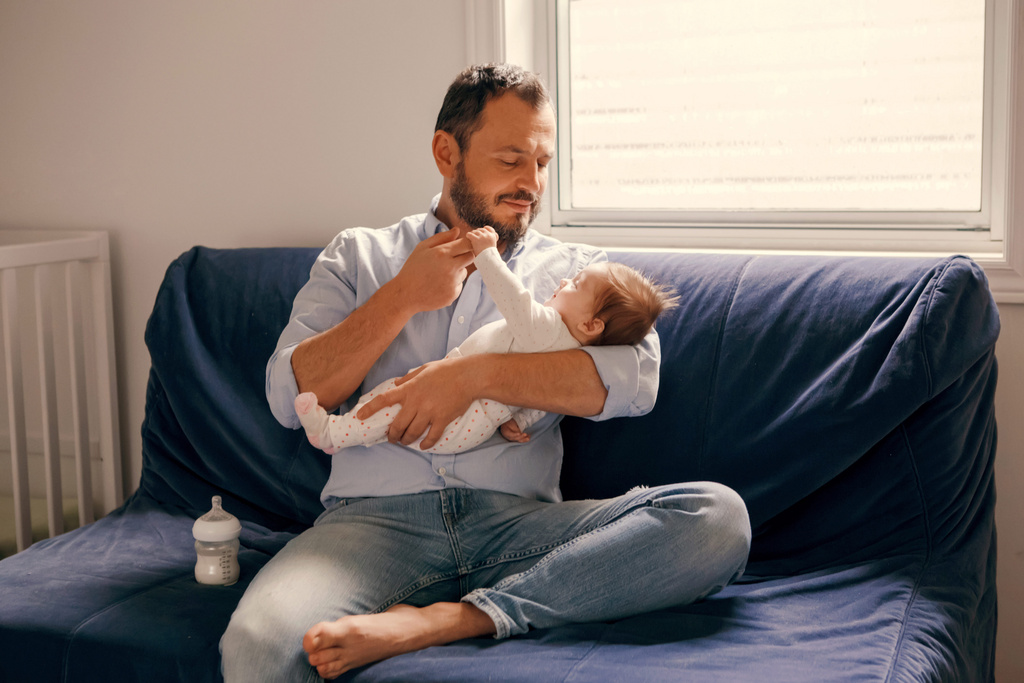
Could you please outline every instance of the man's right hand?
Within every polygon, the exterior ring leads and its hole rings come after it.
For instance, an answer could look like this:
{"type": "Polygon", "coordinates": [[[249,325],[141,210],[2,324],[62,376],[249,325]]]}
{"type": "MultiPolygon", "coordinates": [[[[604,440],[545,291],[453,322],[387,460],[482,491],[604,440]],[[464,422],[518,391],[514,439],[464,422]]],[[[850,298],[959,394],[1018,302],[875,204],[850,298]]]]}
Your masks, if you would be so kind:
{"type": "Polygon", "coordinates": [[[415,247],[398,274],[390,284],[397,289],[399,302],[416,312],[436,310],[452,304],[461,292],[463,284],[468,275],[468,268],[473,262],[474,255],[469,241],[461,235],[461,230],[457,227],[426,238],[415,247]]]}
{"type": "Polygon", "coordinates": [[[397,275],[386,283],[363,304],[335,326],[300,343],[292,354],[292,369],[300,392],[314,392],[325,409],[334,409],[356,391],[370,369],[412,316],[420,312],[442,308],[451,304],[459,295],[473,260],[470,244],[460,233],[459,228],[436,234],[421,241],[409,256],[397,275]]]}

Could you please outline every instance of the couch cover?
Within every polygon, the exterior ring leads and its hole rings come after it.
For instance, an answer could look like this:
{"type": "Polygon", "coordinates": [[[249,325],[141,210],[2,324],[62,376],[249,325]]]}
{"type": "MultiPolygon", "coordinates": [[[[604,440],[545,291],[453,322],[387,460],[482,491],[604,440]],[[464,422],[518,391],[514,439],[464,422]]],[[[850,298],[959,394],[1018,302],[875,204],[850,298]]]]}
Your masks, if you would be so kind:
{"type": "MultiPolygon", "coordinates": [[[[657,322],[663,348],[661,388],[656,408],[648,416],[602,422],[564,419],[563,492],[566,498],[613,496],[633,486],[715,479],[736,489],[748,504],[754,535],[749,567],[742,581],[700,603],[617,621],[568,626],[502,641],[477,638],[394,658],[351,673],[355,681],[816,681],[991,681],[996,620],[993,458],[997,441],[993,405],[998,314],[982,270],[968,258],[924,259],[613,252],[610,257],[640,268],[682,294],[682,306],[657,322]]],[[[327,459],[272,418],[264,398],[264,367],[318,249],[193,249],[169,265],[145,334],[152,359],[144,424],[142,481],[123,507],[93,524],[38,544],[0,563],[0,681],[220,681],[218,640],[238,599],[259,567],[321,512],[318,496],[327,474],[327,459]],[[192,524],[216,493],[243,523],[240,583],[230,587],[203,586],[193,579],[192,524]]]]}

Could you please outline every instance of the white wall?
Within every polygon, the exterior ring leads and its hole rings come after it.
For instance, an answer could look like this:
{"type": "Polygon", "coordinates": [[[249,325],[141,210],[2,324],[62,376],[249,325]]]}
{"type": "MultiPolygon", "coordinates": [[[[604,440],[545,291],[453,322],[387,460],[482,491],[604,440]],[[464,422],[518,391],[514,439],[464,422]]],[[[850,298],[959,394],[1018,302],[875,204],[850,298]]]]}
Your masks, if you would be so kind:
{"type": "MultiPolygon", "coordinates": [[[[466,61],[466,0],[263,0],[0,0],[0,228],[83,228],[108,230],[111,234],[123,451],[129,460],[126,482],[134,487],[141,469],[141,426],[149,361],[142,339],[145,323],[166,264],[192,245],[224,246],[324,245],[339,229],[353,225],[381,226],[423,209],[441,185],[429,156],[430,135],[445,86],[466,61]]],[[[997,410],[999,419],[1000,635],[997,667],[1000,681],[1024,680],[1024,502],[1024,310],[1024,306],[1002,306],[1004,330],[998,349],[1001,371],[997,410]]]]}
{"type": "Polygon", "coordinates": [[[141,424],[149,360],[143,341],[144,326],[165,268],[178,254],[196,244],[218,247],[292,245],[322,246],[342,228],[354,225],[383,226],[411,213],[425,211],[441,184],[429,152],[433,123],[446,86],[465,63],[464,0],[420,2],[416,0],[249,2],[245,0],[87,0],[2,0],[0,14],[0,228],[86,228],[111,231],[124,453],[130,457],[129,485],[137,483],[141,465],[141,424]]]}

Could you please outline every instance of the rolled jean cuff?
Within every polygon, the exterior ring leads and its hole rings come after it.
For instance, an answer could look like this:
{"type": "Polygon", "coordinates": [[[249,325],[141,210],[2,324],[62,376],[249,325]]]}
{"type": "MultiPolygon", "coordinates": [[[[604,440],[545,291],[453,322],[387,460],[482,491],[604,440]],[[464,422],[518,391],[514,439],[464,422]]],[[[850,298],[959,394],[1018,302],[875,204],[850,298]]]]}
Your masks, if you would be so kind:
{"type": "Polygon", "coordinates": [[[514,624],[505,613],[501,610],[488,598],[483,593],[482,589],[477,589],[461,598],[461,601],[471,604],[483,612],[491,618],[494,623],[496,631],[494,639],[504,639],[510,637],[514,624]]]}

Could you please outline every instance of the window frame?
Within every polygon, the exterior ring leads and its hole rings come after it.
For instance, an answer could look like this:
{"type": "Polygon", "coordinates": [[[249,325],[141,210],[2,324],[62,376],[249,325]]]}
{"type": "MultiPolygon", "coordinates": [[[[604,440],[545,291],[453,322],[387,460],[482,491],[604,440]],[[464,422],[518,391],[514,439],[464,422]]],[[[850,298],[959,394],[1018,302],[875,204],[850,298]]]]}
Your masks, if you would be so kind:
{"type": "MultiPolygon", "coordinates": [[[[694,215],[693,222],[640,221],[621,216],[609,221],[564,211],[558,205],[558,158],[552,164],[545,207],[534,227],[565,241],[583,242],[608,248],[713,252],[932,255],[959,253],[971,256],[984,267],[998,302],[1024,303],[1024,210],[1015,210],[1014,196],[1024,198],[1024,88],[1017,83],[1024,74],[1024,0],[988,0],[986,10],[986,87],[993,100],[986,108],[985,147],[989,151],[983,169],[983,185],[987,196],[988,226],[984,228],[938,229],[924,215],[912,225],[893,223],[884,215],[865,213],[855,220],[822,224],[820,215],[789,215],[777,211],[756,225],[724,220],[712,222],[709,216],[694,215]]],[[[557,60],[555,48],[558,4],[567,0],[466,0],[467,63],[511,60],[543,75],[558,102],[557,60]]]]}

